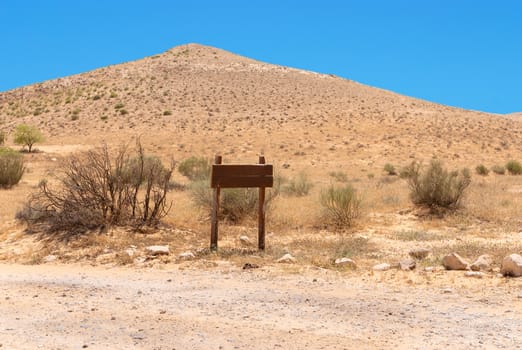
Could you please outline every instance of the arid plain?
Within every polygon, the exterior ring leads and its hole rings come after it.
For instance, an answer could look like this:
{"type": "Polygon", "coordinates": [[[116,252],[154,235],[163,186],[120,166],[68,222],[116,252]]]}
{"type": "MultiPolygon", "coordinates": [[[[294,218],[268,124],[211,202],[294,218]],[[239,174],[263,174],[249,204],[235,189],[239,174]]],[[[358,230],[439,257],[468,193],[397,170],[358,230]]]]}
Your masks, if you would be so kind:
{"type": "Polygon", "coordinates": [[[9,316],[0,322],[0,343],[6,348],[118,348],[275,348],[448,348],[515,348],[520,341],[522,294],[520,280],[498,276],[503,256],[522,251],[522,176],[474,173],[475,166],[503,165],[510,160],[522,161],[522,118],[519,114],[499,115],[459,109],[412,98],[337,77],[259,62],[211,47],[190,43],[154,56],[0,93],[0,129],[9,133],[21,122],[39,127],[47,138],[35,153],[25,154],[26,172],[19,185],[0,192],[0,265],[1,314],[9,316]],[[179,184],[170,195],[173,205],[162,226],[141,233],[122,227],[63,240],[28,231],[14,217],[42,179],[52,179],[66,156],[106,144],[114,151],[123,144],[133,145],[138,136],[148,154],[179,162],[194,155],[212,159],[218,153],[229,163],[255,163],[262,153],[278,175],[290,180],[305,174],[312,186],[309,194],[297,197],[283,192],[271,202],[267,214],[267,251],[256,252],[257,230],[255,216],[237,223],[221,222],[218,254],[208,252],[210,229],[209,212],[196,206],[185,188],[189,181],[175,170],[174,181],[179,184]],[[399,169],[415,160],[427,164],[435,157],[451,169],[470,168],[473,178],[460,209],[442,217],[429,214],[411,204],[407,182],[382,170],[387,163],[399,169]],[[319,203],[320,191],[332,184],[352,184],[362,198],[361,215],[352,227],[341,229],[325,224],[319,203]],[[441,265],[442,256],[456,252],[471,262],[484,253],[493,257],[492,270],[468,278],[463,271],[445,271],[441,265]],[[410,272],[395,267],[416,248],[427,248],[431,253],[410,272]],[[170,254],[155,258],[147,257],[146,246],[169,245],[170,254]],[[353,259],[358,267],[337,265],[334,260],[345,257],[353,259]],[[291,264],[276,263],[287,252],[297,260],[291,264]],[[374,271],[372,267],[383,262],[392,265],[388,271],[374,271]],[[63,310],[60,298],[63,293],[72,300],[63,310]],[[191,260],[179,257],[185,251],[195,254],[191,260]],[[247,262],[260,268],[242,270],[247,262]],[[23,336],[29,329],[36,329],[35,336],[23,336]],[[138,293],[143,302],[134,305],[138,293]],[[106,302],[117,295],[117,303],[106,302]]]}

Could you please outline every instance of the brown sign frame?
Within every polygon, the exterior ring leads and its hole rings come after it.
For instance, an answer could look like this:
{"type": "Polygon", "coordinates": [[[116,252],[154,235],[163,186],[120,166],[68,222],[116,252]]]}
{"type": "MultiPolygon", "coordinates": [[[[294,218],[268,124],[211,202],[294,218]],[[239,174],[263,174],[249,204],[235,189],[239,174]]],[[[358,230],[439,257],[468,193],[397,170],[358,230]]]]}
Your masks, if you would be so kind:
{"type": "Polygon", "coordinates": [[[216,252],[218,245],[218,220],[220,188],[259,188],[258,227],[258,250],[265,250],[265,188],[273,186],[273,166],[266,163],[264,156],[259,156],[259,164],[222,164],[222,156],[217,155],[212,166],[211,178],[210,185],[213,190],[213,197],[211,217],[211,232],[210,249],[216,252]]]}

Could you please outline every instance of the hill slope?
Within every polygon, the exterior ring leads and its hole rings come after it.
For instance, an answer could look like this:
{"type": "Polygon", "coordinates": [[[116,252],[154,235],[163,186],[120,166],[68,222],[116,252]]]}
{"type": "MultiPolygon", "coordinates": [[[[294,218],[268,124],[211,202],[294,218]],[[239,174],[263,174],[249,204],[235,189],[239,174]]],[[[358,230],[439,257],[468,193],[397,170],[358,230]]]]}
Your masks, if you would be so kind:
{"type": "Polygon", "coordinates": [[[324,162],[335,168],[340,163],[350,164],[354,161],[369,165],[387,160],[405,162],[413,158],[427,159],[436,156],[446,160],[472,164],[489,160],[503,162],[506,158],[522,157],[522,121],[518,119],[448,107],[370,87],[346,79],[263,63],[214,48],[193,44],[175,47],[159,55],[0,93],[0,124],[2,129],[10,130],[21,122],[38,125],[47,135],[49,144],[97,144],[103,140],[114,144],[140,134],[145,143],[181,157],[191,154],[212,155],[217,152],[234,159],[255,159],[256,153],[263,152],[272,159],[283,162],[291,158],[299,163],[317,165],[324,162]]]}

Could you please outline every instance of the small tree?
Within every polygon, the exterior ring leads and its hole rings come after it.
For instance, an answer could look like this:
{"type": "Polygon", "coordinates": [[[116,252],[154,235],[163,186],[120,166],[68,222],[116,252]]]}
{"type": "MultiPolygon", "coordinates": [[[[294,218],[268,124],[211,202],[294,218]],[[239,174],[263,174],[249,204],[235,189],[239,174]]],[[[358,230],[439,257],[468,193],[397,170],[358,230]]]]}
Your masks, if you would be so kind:
{"type": "Polygon", "coordinates": [[[1,146],[5,143],[6,137],[6,133],[4,131],[0,131],[0,146],[1,146]]]}
{"type": "Polygon", "coordinates": [[[34,144],[40,142],[44,141],[44,137],[40,131],[35,127],[24,124],[20,124],[15,128],[14,137],[14,143],[20,145],[28,147],[28,152],[31,152],[34,144]]]}

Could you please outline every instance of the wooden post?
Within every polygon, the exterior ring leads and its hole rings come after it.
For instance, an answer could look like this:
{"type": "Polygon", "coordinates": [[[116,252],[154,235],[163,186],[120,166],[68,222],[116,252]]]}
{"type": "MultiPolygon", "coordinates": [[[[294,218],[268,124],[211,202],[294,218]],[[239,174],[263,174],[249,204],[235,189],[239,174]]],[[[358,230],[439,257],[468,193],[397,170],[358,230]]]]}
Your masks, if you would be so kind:
{"type": "MultiPolygon", "coordinates": [[[[265,187],[259,187],[259,197],[258,220],[258,250],[265,250],[265,187]]],[[[265,164],[265,156],[259,156],[259,164],[265,164]]]]}
{"type": "MultiPolygon", "coordinates": [[[[220,192],[220,188],[218,185],[213,192],[213,198],[211,218],[211,238],[210,247],[211,251],[217,251],[218,243],[218,218],[219,206],[220,192]]],[[[216,155],[214,162],[216,164],[222,164],[222,156],[216,155]]]]}

